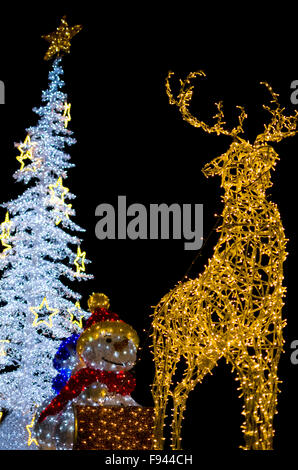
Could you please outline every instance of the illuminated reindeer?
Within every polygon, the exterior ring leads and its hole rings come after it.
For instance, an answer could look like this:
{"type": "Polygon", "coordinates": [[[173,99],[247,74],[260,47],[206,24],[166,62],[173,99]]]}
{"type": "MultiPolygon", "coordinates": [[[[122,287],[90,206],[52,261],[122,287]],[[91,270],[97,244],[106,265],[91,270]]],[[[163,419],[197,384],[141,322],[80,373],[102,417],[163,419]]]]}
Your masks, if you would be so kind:
{"type": "Polygon", "coordinates": [[[153,319],[153,343],[156,371],[152,390],[155,403],[156,417],[155,436],[157,448],[162,450],[164,441],[163,433],[168,399],[173,402],[172,432],[172,449],[181,449],[181,425],[188,395],[221,358],[225,358],[235,372],[244,401],[243,415],[245,419],[242,426],[245,440],[244,449],[272,449],[274,432],[273,419],[276,412],[278,385],[277,368],[284,341],[282,332],[286,321],[282,319],[283,298],[286,290],[283,286],[283,263],[286,258],[286,239],[277,206],[266,198],[266,189],[272,186],[270,174],[279,158],[268,142],[278,142],[297,133],[298,112],[293,116],[284,116],[276,94],[268,84],[264,83],[271,94],[273,107],[263,106],[273,115],[270,124],[264,126],[264,132],[251,144],[238,135],[243,132],[243,121],[247,117],[243,108],[239,106],[238,126],[230,131],[224,128],[222,103],[218,103],[214,126],[210,126],[190,114],[189,107],[193,92],[191,80],[205,74],[201,71],[189,74],[185,81],[180,81],[181,86],[178,98],[174,99],[169,82],[172,71],[167,77],[166,88],[170,103],[178,106],[184,120],[208,133],[224,134],[232,137],[233,141],[228,151],[204,166],[203,172],[206,177],[216,175],[221,176],[221,185],[224,189],[221,225],[217,228],[219,239],[203,273],[196,278],[183,281],[161,299],[154,312],[153,319]],[[182,380],[176,376],[183,366],[182,380]]]}

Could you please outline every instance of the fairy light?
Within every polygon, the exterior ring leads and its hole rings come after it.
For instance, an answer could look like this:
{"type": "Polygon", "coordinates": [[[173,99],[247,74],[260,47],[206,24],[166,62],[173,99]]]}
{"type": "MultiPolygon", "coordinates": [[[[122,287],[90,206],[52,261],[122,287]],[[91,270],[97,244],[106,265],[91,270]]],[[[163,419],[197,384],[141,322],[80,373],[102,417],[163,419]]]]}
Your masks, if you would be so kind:
{"type": "Polygon", "coordinates": [[[76,423],[75,427],[77,430],[76,441],[74,446],[74,450],[149,450],[155,448],[153,433],[154,425],[154,412],[153,408],[147,407],[136,407],[132,406],[128,407],[108,406],[95,407],[87,406],[80,406],[76,405],[76,423]]]}
{"type": "Polygon", "coordinates": [[[242,427],[245,443],[242,449],[272,450],[274,433],[273,421],[276,411],[280,380],[277,375],[279,359],[283,349],[283,328],[286,322],[282,318],[283,299],[286,289],[283,285],[283,263],[286,258],[286,240],[277,204],[268,200],[266,190],[272,186],[270,172],[274,169],[279,156],[267,142],[277,142],[297,133],[298,112],[291,116],[284,116],[278,101],[278,96],[266,82],[265,84],[272,97],[271,106],[263,106],[272,114],[272,120],[252,144],[239,136],[246,116],[243,108],[239,107],[238,125],[232,131],[224,128],[222,104],[216,104],[218,112],[214,118],[215,122],[212,127],[190,114],[189,107],[193,92],[192,80],[198,76],[204,76],[203,72],[192,73],[183,81],[177,99],[173,96],[169,81],[172,71],[166,79],[166,89],[170,102],[178,107],[184,120],[205,132],[228,135],[234,139],[227,152],[204,166],[203,172],[206,177],[217,175],[221,177],[221,186],[225,192],[222,198],[224,206],[221,216],[221,225],[217,228],[219,239],[203,273],[192,279],[178,283],[175,288],[163,297],[155,309],[153,317],[153,346],[156,369],[152,391],[155,404],[155,436],[159,450],[165,446],[163,432],[168,402],[172,399],[172,449],[181,449],[181,428],[188,395],[218,363],[222,357],[233,366],[244,403],[243,411],[244,421],[242,427]],[[185,358],[185,367],[182,380],[174,384],[173,377],[178,368],[181,356],[185,358]]]}

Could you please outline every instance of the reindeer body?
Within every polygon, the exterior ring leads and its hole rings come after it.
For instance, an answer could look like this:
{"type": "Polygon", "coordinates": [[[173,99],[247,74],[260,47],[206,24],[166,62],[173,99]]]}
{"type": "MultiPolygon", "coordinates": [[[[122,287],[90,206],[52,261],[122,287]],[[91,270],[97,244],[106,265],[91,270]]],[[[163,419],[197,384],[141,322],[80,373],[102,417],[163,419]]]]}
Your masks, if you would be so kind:
{"type": "MultiPolygon", "coordinates": [[[[277,368],[284,341],[282,331],[285,322],[282,318],[283,299],[285,292],[283,285],[283,263],[286,257],[286,240],[277,205],[267,200],[266,189],[271,186],[270,173],[279,157],[267,141],[273,138],[273,129],[270,124],[253,145],[236,135],[241,131],[244,114],[242,109],[238,128],[230,133],[234,139],[228,151],[205,166],[202,172],[207,176],[220,175],[222,180],[224,206],[221,225],[218,229],[220,236],[204,271],[197,278],[181,282],[163,298],[155,309],[153,323],[153,344],[156,368],[153,390],[156,415],[155,436],[158,448],[163,448],[163,431],[168,400],[172,398],[173,406],[172,435],[172,449],[181,449],[181,429],[183,416],[189,392],[210,372],[223,356],[235,371],[244,400],[244,419],[243,429],[245,441],[244,449],[272,449],[274,432],[273,419],[276,410],[278,386],[277,368]],[[175,374],[182,358],[184,362],[183,378],[175,384],[175,374]]],[[[188,106],[193,87],[185,88],[190,83],[189,76],[183,84],[178,100],[173,100],[168,83],[167,90],[171,102],[178,105],[183,116],[188,122],[209,132],[222,130],[222,113],[220,104],[217,124],[212,128],[189,115],[188,106]]],[[[294,133],[293,118],[285,118],[284,125],[288,136],[294,133]]],[[[281,110],[278,106],[273,117],[281,116],[281,110]]],[[[276,103],[276,96],[268,86],[276,103]]]]}

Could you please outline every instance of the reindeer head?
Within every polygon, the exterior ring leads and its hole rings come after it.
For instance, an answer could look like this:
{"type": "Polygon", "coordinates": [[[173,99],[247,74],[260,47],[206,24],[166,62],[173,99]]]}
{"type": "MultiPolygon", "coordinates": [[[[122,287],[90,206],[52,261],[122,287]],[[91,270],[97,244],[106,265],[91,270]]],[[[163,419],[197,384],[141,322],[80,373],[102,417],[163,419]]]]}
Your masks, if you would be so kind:
{"type": "Polygon", "coordinates": [[[184,81],[180,80],[180,92],[175,100],[170,87],[169,80],[173,72],[169,72],[166,82],[166,89],[170,104],[177,105],[184,119],[195,127],[201,127],[205,132],[231,136],[233,140],[227,152],[215,158],[209,163],[205,165],[202,171],[206,177],[220,175],[222,180],[222,187],[229,192],[236,193],[248,188],[258,194],[264,193],[271,184],[270,175],[270,170],[274,168],[279,156],[268,142],[278,142],[297,133],[298,111],[293,116],[284,116],[278,100],[278,96],[267,83],[261,82],[270,91],[272,98],[271,102],[275,108],[263,105],[264,109],[270,112],[272,116],[271,122],[264,126],[264,132],[258,136],[253,144],[238,135],[243,133],[243,121],[247,116],[243,107],[239,106],[238,124],[232,131],[225,128],[224,116],[222,106],[222,102],[216,103],[217,113],[213,118],[216,124],[211,126],[193,116],[189,111],[189,106],[193,93],[193,87],[190,82],[198,76],[205,76],[203,71],[190,73],[184,81]]]}

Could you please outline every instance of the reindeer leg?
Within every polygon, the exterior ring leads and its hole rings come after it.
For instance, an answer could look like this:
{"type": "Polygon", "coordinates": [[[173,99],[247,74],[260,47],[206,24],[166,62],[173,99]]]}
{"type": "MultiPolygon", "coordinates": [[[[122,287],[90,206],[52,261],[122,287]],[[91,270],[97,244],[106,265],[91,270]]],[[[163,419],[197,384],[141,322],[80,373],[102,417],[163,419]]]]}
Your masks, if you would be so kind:
{"type": "Polygon", "coordinates": [[[191,357],[187,359],[187,367],[182,380],[176,387],[173,392],[173,409],[172,432],[172,449],[179,450],[181,449],[181,431],[184,411],[185,411],[187,399],[189,394],[195,387],[198,383],[202,382],[203,378],[210,372],[222,355],[222,353],[217,351],[208,352],[208,355],[204,354],[197,356],[192,355],[191,357]]]}
{"type": "MultiPolygon", "coordinates": [[[[155,449],[163,449],[165,440],[163,431],[165,425],[166,411],[169,398],[171,394],[170,387],[173,374],[174,375],[179,358],[179,355],[176,350],[172,348],[168,341],[167,347],[165,349],[161,348],[158,352],[155,351],[156,355],[155,366],[155,376],[152,389],[152,394],[154,399],[155,409],[155,424],[154,433],[155,449]]],[[[157,349],[156,344],[154,349],[157,349]]]]}
{"type": "Polygon", "coordinates": [[[269,450],[273,449],[273,439],[274,435],[273,420],[276,413],[278,386],[278,382],[277,371],[279,359],[282,349],[282,342],[280,337],[268,348],[264,348],[264,341],[257,339],[254,348],[247,348],[246,352],[242,350],[235,358],[234,365],[237,370],[237,376],[236,380],[239,380],[242,393],[244,400],[243,415],[246,417],[242,426],[245,442],[245,446],[240,447],[245,450],[269,450]]]}

